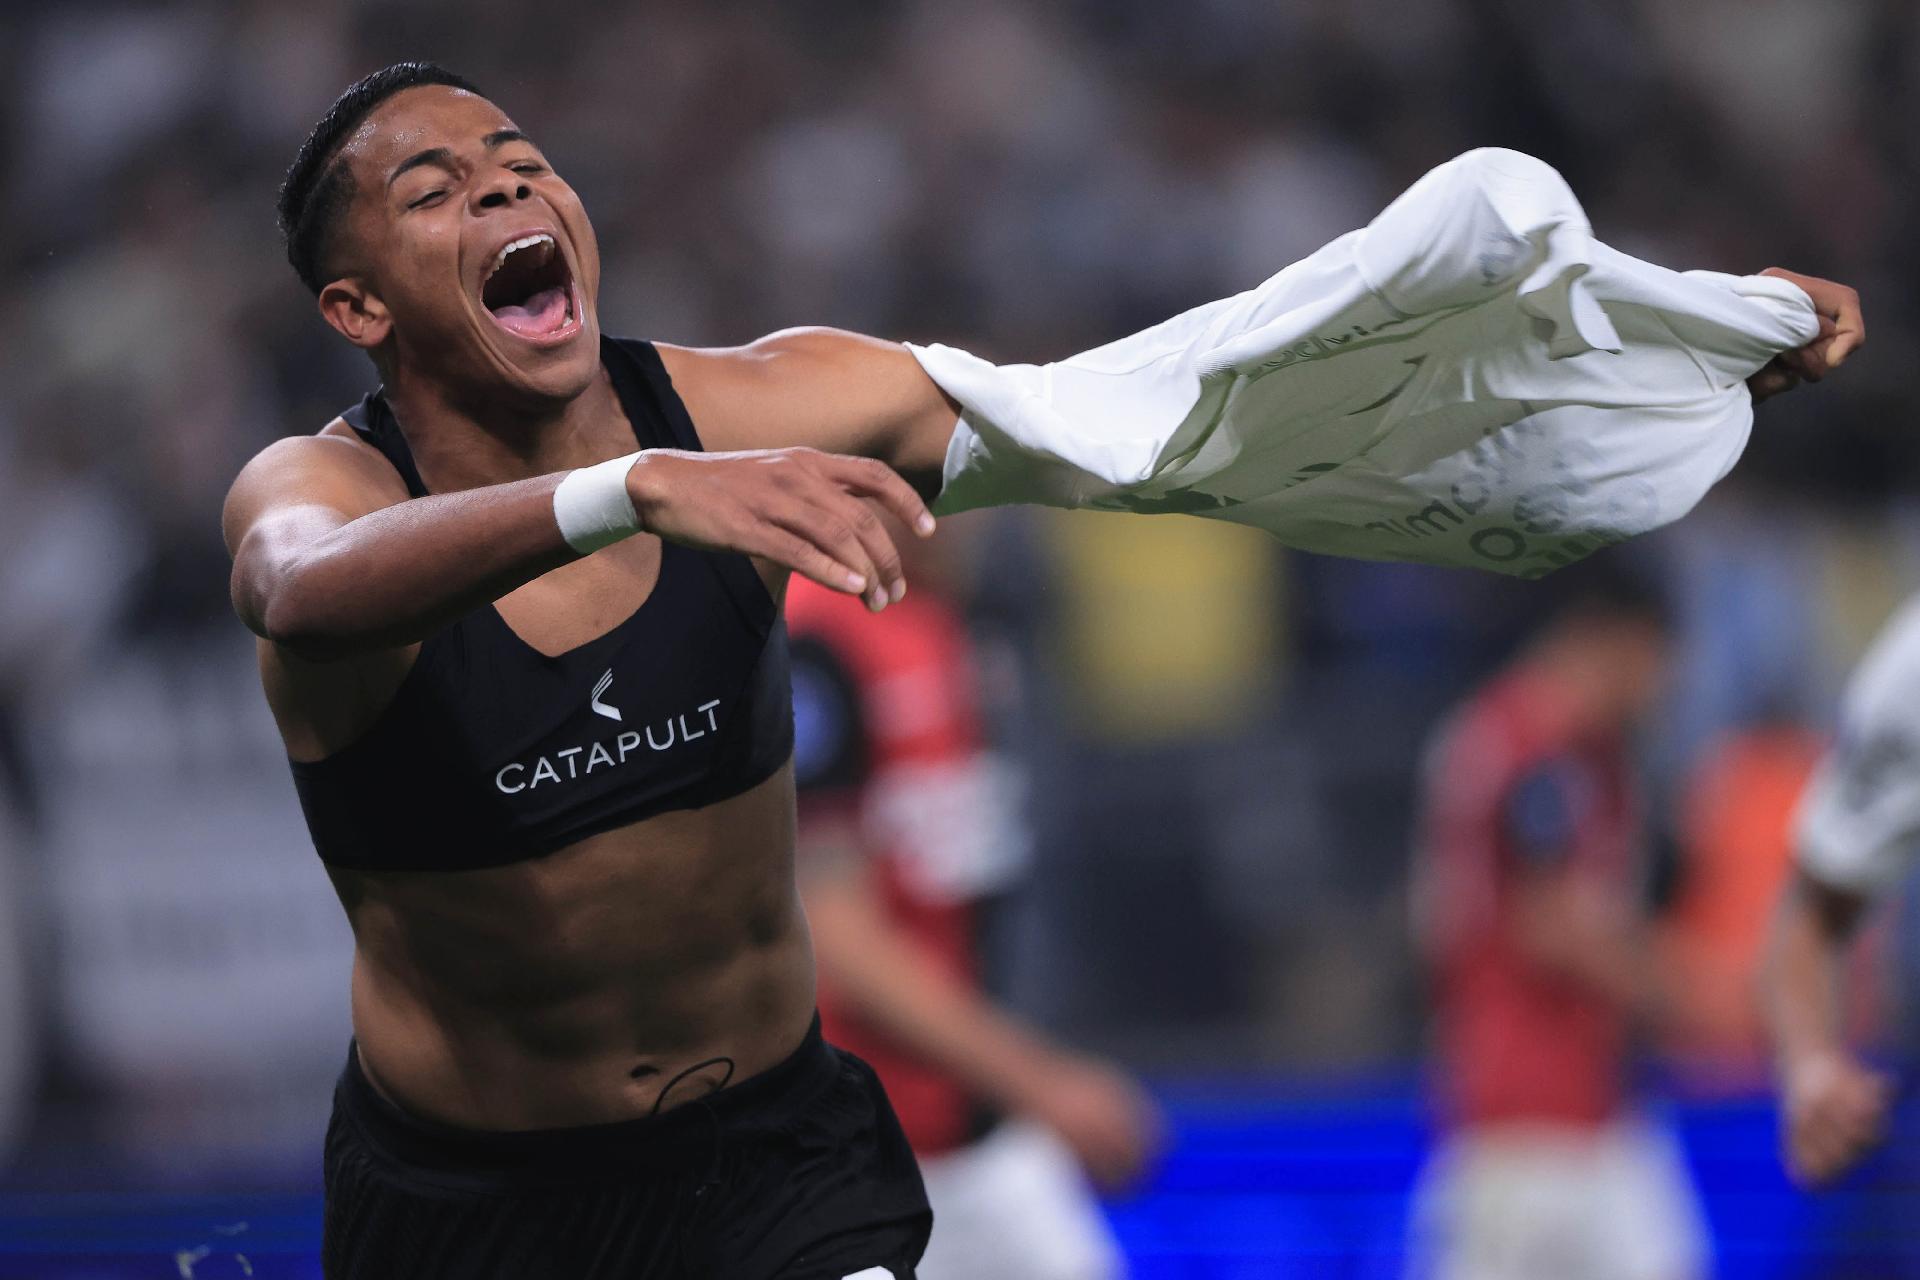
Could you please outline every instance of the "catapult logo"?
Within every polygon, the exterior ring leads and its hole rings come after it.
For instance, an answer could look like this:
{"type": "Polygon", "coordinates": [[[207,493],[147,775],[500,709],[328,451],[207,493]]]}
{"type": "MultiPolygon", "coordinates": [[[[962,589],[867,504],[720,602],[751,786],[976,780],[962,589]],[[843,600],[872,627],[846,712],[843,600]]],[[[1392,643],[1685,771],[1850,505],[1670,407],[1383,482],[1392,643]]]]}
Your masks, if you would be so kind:
{"type": "Polygon", "coordinates": [[[619,709],[602,701],[602,697],[608,690],[612,682],[613,674],[610,668],[594,686],[589,703],[591,711],[617,722],[622,719],[619,709]]]}
{"type": "MultiPolygon", "coordinates": [[[[558,784],[586,777],[597,770],[621,768],[633,757],[668,751],[717,732],[719,699],[700,702],[694,709],[628,730],[611,737],[511,762],[496,771],[495,786],[503,794],[515,794],[549,784],[558,784]]],[[[611,668],[600,677],[590,692],[588,703],[591,712],[624,725],[623,710],[605,700],[614,680],[611,668]]]]}

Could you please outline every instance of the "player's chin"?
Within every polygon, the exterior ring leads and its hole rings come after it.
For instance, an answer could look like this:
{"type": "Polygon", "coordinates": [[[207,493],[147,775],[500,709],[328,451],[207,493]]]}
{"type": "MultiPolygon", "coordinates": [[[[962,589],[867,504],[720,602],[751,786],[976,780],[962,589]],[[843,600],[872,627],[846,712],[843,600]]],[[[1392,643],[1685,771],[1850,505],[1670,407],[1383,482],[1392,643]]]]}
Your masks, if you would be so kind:
{"type": "Polygon", "coordinates": [[[528,390],[563,397],[576,394],[599,366],[598,326],[577,285],[569,285],[567,303],[550,316],[536,317],[536,324],[519,315],[503,317],[484,308],[480,320],[487,344],[528,390]]]}

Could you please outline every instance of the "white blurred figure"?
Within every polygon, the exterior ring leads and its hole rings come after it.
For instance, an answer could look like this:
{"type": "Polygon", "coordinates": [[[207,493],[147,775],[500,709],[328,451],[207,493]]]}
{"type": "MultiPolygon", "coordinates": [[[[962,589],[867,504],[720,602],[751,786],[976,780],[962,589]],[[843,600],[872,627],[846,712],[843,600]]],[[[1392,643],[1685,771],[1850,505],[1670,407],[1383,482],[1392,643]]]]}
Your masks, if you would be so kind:
{"type": "Polygon", "coordinates": [[[1782,1096],[1784,1157],[1791,1173],[1804,1184],[1823,1185],[1845,1174],[1887,1136],[1893,1081],[1869,1066],[1844,1036],[1840,983],[1855,932],[1864,914],[1920,864],[1920,650],[1920,600],[1907,602],[1886,627],[1851,679],[1843,701],[1838,738],[1803,797],[1796,824],[1796,871],[1780,906],[1763,983],[1782,1096]]]}

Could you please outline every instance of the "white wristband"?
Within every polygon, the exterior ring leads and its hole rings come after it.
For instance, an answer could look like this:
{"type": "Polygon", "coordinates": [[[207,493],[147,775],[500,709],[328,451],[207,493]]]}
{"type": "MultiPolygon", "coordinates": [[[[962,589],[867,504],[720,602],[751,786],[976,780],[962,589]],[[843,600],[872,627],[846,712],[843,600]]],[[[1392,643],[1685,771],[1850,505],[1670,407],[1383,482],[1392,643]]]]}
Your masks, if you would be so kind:
{"type": "Polygon", "coordinates": [[[642,454],[637,452],[567,473],[553,494],[553,506],[558,527],[567,544],[583,555],[642,531],[641,525],[626,486],[627,474],[642,454]]]}

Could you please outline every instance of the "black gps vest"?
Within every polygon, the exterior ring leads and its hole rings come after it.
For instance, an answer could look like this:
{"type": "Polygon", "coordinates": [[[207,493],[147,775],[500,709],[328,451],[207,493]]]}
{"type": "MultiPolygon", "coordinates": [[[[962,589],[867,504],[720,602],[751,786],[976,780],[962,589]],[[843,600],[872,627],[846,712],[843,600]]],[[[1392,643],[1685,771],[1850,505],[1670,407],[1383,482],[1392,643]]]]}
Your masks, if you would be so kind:
{"type": "MultiPolygon", "coordinates": [[[[541,856],[585,837],[665,811],[701,807],[741,793],[775,773],[792,753],[793,731],[786,636],[775,602],[747,557],[663,543],[658,580],[640,609],[608,633],[552,658],[525,644],[490,603],[426,638],[392,702],[360,739],[318,762],[290,762],[306,819],[320,857],[331,864],[361,869],[450,871],[500,865],[541,856]]],[[[601,357],[641,447],[702,448],[696,432],[655,349],[646,342],[606,338],[601,357]]],[[[427,492],[389,406],[377,391],[342,417],[389,459],[416,498],[427,492]]]]}

